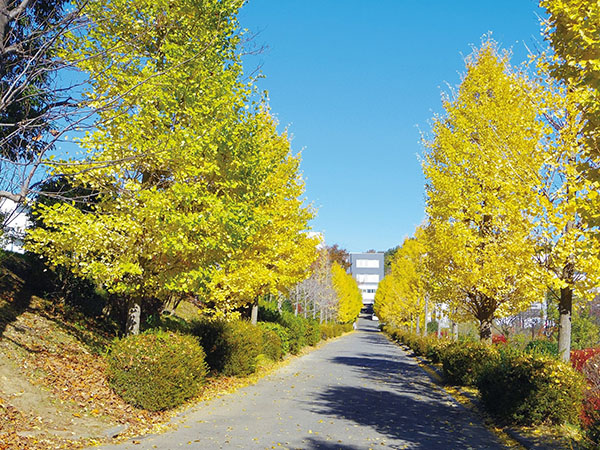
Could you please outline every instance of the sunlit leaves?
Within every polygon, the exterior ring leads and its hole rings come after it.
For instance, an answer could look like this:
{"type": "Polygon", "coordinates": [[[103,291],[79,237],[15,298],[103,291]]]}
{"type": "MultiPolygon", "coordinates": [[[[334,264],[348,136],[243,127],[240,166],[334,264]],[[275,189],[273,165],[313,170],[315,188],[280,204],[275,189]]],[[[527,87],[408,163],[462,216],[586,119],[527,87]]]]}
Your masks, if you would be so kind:
{"type": "Polygon", "coordinates": [[[284,290],[304,277],[315,256],[315,242],[304,233],[313,211],[303,204],[304,185],[299,173],[299,157],[292,154],[287,136],[279,133],[266,105],[251,101],[252,85],[243,80],[236,45],[239,39],[236,16],[240,1],[147,1],[99,0],[91,3],[89,13],[96,26],[88,33],[75,37],[63,56],[77,61],[81,69],[89,74],[94,89],[87,94],[92,99],[116,98],[113,108],[102,111],[99,128],[80,141],[92,159],[70,166],[55,165],[55,171],[68,171],[75,182],[101,193],[90,214],[66,204],[36,211],[46,226],[30,233],[29,248],[46,256],[53,264],[65,264],[77,274],[94,279],[115,294],[137,298],[154,298],[164,301],[197,295],[216,311],[227,312],[253,301],[259,295],[284,290]]]}
{"type": "Polygon", "coordinates": [[[526,308],[541,295],[542,285],[535,262],[536,246],[532,234],[534,223],[538,174],[545,159],[540,143],[545,127],[539,120],[539,88],[522,74],[515,71],[508,63],[508,55],[499,51],[493,42],[487,41],[467,59],[467,71],[455,98],[444,101],[445,115],[434,118],[433,138],[425,143],[428,149],[423,167],[427,180],[427,210],[430,222],[427,254],[432,271],[433,294],[443,296],[435,300],[448,302],[452,311],[478,320],[487,329],[493,317],[500,317],[526,308]]]}

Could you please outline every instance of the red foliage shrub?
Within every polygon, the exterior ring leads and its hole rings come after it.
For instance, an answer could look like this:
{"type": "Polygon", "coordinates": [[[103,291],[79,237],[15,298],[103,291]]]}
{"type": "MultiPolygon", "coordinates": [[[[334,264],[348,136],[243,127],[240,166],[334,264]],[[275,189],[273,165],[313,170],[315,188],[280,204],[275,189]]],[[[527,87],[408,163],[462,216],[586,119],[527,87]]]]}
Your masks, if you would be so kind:
{"type": "Polygon", "coordinates": [[[497,344],[506,344],[507,342],[507,338],[503,335],[493,335],[492,338],[492,344],[496,345],[497,344]]]}
{"type": "Polygon", "coordinates": [[[587,380],[588,386],[585,399],[583,403],[583,410],[581,415],[581,419],[587,434],[593,443],[600,443],[600,354],[597,354],[589,358],[586,363],[582,366],[582,371],[587,380]]]}
{"type": "Polygon", "coordinates": [[[595,355],[600,354],[600,348],[587,348],[589,349],[575,350],[571,351],[570,358],[571,363],[573,367],[577,370],[581,372],[586,362],[595,355]]]}

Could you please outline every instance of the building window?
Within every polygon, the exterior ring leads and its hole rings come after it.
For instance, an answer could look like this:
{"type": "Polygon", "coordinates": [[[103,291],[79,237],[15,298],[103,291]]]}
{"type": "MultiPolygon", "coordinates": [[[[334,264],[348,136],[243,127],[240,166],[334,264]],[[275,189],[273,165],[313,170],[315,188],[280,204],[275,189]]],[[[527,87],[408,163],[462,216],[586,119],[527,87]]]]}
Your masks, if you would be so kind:
{"type": "Polygon", "coordinates": [[[356,267],[359,268],[379,268],[379,260],[375,259],[359,259],[357,260],[356,261],[356,267]]]}
{"type": "Polygon", "coordinates": [[[379,275],[377,274],[357,274],[356,277],[356,281],[359,283],[378,283],[379,281],[379,275]]]}

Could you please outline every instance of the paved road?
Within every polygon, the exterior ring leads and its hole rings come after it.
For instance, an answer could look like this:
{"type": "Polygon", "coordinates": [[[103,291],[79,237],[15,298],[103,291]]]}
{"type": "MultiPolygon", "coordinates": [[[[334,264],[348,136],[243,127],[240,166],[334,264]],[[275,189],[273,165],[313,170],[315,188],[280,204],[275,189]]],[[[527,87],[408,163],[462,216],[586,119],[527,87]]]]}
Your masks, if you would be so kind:
{"type": "Polygon", "coordinates": [[[370,320],[361,320],[359,331],[338,339],[307,355],[294,361],[283,369],[253,385],[225,397],[201,404],[187,413],[175,431],[139,439],[139,444],[128,443],[103,449],[237,449],[263,449],[268,448],[349,450],[354,449],[500,449],[504,448],[490,432],[481,425],[481,421],[455,402],[442,390],[433,383],[425,372],[397,346],[389,342],[370,320]]]}

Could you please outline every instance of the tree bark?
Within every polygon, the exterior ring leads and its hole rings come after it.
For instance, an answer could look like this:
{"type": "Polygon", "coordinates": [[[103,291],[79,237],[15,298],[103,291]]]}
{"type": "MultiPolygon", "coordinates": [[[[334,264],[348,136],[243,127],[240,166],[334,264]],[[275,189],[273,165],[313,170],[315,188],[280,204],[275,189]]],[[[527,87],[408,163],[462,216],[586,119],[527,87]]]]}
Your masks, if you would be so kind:
{"type": "Polygon", "coordinates": [[[558,349],[559,356],[564,362],[569,362],[570,358],[572,314],[572,301],[573,293],[571,287],[569,286],[561,289],[558,308],[559,312],[559,326],[558,349]]]}
{"type": "Polygon", "coordinates": [[[458,341],[458,335],[459,337],[458,330],[458,323],[452,321],[452,337],[454,341],[458,341]]]}
{"type": "Polygon", "coordinates": [[[416,319],[416,334],[419,335],[421,334],[420,323],[420,316],[421,315],[417,314],[416,319]]]}
{"type": "Polygon", "coordinates": [[[259,309],[258,305],[258,301],[257,299],[253,305],[252,304],[251,317],[251,324],[253,325],[257,325],[258,319],[258,309],[259,309]]]}
{"type": "Polygon", "coordinates": [[[427,336],[428,332],[427,328],[428,320],[428,299],[426,295],[425,299],[424,310],[424,321],[423,332],[423,336],[427,336]]]}
{"type": "Polygon", "coordinates": [[[486,318],[484,319],[480,319],[480,324],[479,328],[480,340],[489,344],[491,344],[492,340],[492,318],[486,318]]]}
{"type": "Polygon", "coordinates": [[[138,299],[134,299],[129,302],[128,306],[128,310],[126,326],[126,336],[139,334],[141,318],[141,301],[138,299]]]}

